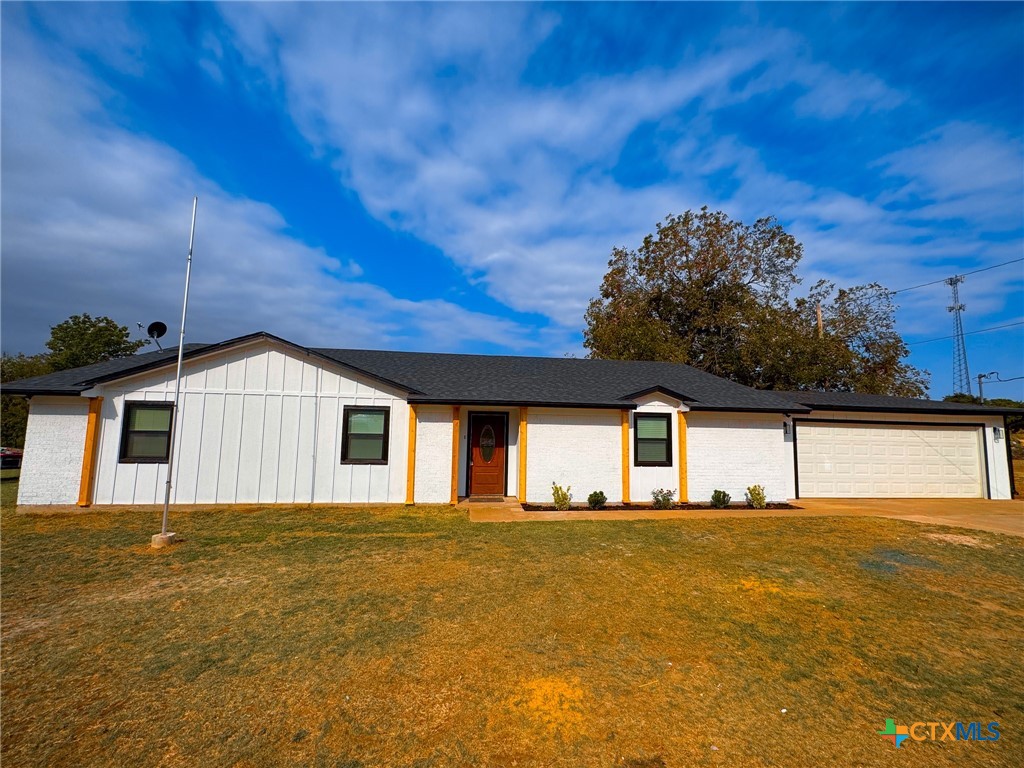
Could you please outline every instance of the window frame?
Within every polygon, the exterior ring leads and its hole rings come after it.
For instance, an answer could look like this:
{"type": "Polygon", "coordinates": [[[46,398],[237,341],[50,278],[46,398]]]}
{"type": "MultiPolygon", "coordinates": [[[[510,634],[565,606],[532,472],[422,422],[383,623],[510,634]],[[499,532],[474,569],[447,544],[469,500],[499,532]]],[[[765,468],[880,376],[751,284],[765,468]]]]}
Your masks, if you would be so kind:
{"type": "Polygon", "coordinates": [[[390,435],[390,414],[391,408],[387,406],[370,406],[344,405],[343,410],[342,441],[340,461],[341,465],[387,465],[389,461],[390,435]],[[382,459],[348,459],[349,445],[349,432],[350,422],[349,415],[359,413],[384,413],[384,419],[382,441],[382,459]]]}
{"type": "Polygon", "coordinates": [[[639,467],[669,467],[673,465],[672,438],[672,414],[666,413],[645,413],[635,412],[633,426],[633,444],[634,466],[639,467]],[[639,438],[638,421],[641,419],[659,419],[664,421],[666,425],[666,438],[639,438]],[[666,461],[642,461],[640,457],[639,448],[641,441],[651,443],[664,441],[666,450],[666,461]]]}
{"type": "Polygon", "coordinates": [[[173,402],[163,401],[146,401],[126,401],[123,415],[118,464],[166,464],[169,460],[173,433],[175,425],[175,407],[173,402]],[[130,429],[132,413],[139,407],[157,410],[165,410],[170,413],[169,424],[166,434],[166,449],[163,457],[133,457],[127,455],[129,438],[132,433],[145,432],[151,434],[158,434],[154,431],[148,430],[134,430],[130,429]]]}

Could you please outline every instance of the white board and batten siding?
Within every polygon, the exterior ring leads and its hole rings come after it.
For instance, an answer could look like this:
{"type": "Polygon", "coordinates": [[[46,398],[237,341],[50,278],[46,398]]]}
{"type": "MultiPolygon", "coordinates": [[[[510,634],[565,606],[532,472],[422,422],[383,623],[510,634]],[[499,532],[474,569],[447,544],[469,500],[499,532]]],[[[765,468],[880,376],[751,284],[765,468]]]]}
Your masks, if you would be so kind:
{"type": "Polygon", "coordinates": [[[78,501],[82,467],[82,460],[88,420],[88,401],[81,397],[59,397],[39,396],[29,400],[29,415],[18,492],[18,504],[74,504],[78,501]]]}
{"type": "MultiPolygon", "coordinates": [[[[181,405],[178,415],[172,498],[174,504],[303,503],[375,503],[404,501],[408,434],[408,407],[401,392],[318,357],[303,354],[287,346],[262,340],[185,362],[183,373],[181,405]],[[340,463],[343,416],[345,406],[382,406],[390,408],[388,464],[381,465],[340,463]]],[[[174,366],[118,381],[96,391],[104,397],[96,485],[94,499],[96,504],[155,504],[163,501],[166,464],[119,463],[119,452],[125,402],[173,400],[174,366]]],[[[81,441],[76,466],[81,467],[81,441]]]]}
{"type": "Polygon", "coordinates": [[[1005,455],[1005,435],[996,440],[995,428],[1002,428],[1002,419],[993,417],[891,414],[880,413],[850,414],[814,411],[811,421],[796,420],[797,460],[800,498],[844,498],[983,498],[1010,499],[1009,471],[1005,455]]]}

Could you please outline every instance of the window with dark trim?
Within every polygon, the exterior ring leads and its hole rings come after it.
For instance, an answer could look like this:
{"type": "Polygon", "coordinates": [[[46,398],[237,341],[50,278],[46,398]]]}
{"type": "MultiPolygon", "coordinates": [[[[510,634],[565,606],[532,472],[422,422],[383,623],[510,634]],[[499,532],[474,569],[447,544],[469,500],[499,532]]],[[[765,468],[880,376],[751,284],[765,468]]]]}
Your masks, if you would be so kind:
{"type": "Polygon", "coordinates": [[[166,463],[169,456],[173,408],[173,402],[126,402],[125,407],[119,457],[120,463],[166,463]]]}
{"type": "Polygon", "coordinates": [[[357,407],[345,406],[343,420],[341,464],[388,464],[388,455],[390,407],[357,407]]]}
{"type": "Polygon", "coordinates": [[[634,458],[635,466],[671,466],[672,462],[671,439],[671,414],[643,414],[637,413],[634,417],[634,458]]]}

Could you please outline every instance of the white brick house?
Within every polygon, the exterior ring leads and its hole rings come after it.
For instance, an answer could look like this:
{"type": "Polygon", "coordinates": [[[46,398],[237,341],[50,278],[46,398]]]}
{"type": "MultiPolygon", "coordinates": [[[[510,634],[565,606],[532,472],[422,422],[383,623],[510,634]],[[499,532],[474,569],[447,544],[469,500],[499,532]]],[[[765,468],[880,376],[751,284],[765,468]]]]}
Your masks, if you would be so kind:
{"type": "Polygon", "coordinates": [[[753,390],[680,364],[305,348],[261,332],[215,345],[186,345],[179,408],[172,412],[176,349],[154,352],[4,385],[4,392],[32,398],[18,504],[154,504],[162,501],[171,430],[175,430],[172,493],[173,504],[306,503],[453,503],[466,496],[503,496],[531,502],[551,502],[551,482],[571,486],[578,500],[599,489],[614,503],[647,503],[656,487],[674,490],[681,501],[705,501],[719,488],[741,501],[748,485],[763,485],[771,502],[806,496],[949,496],[1009,498],[1012,493],[1004,410],[941,402],[838,393],[780,393],[753,390]]]}

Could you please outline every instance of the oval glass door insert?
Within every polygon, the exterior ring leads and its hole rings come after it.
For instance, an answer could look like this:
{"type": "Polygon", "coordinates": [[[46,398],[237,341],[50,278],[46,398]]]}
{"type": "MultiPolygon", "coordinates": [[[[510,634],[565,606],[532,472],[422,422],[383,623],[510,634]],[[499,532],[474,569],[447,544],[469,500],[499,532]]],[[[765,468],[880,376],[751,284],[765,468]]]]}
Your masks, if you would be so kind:
{"type": "Polygon", "coordinates": [[[480,450],[482,459],[486,463],[490,463],[494,454],[496,440],[494,431],[491,425],[487,424],[481,432],[480,441],[480,450]]]}

